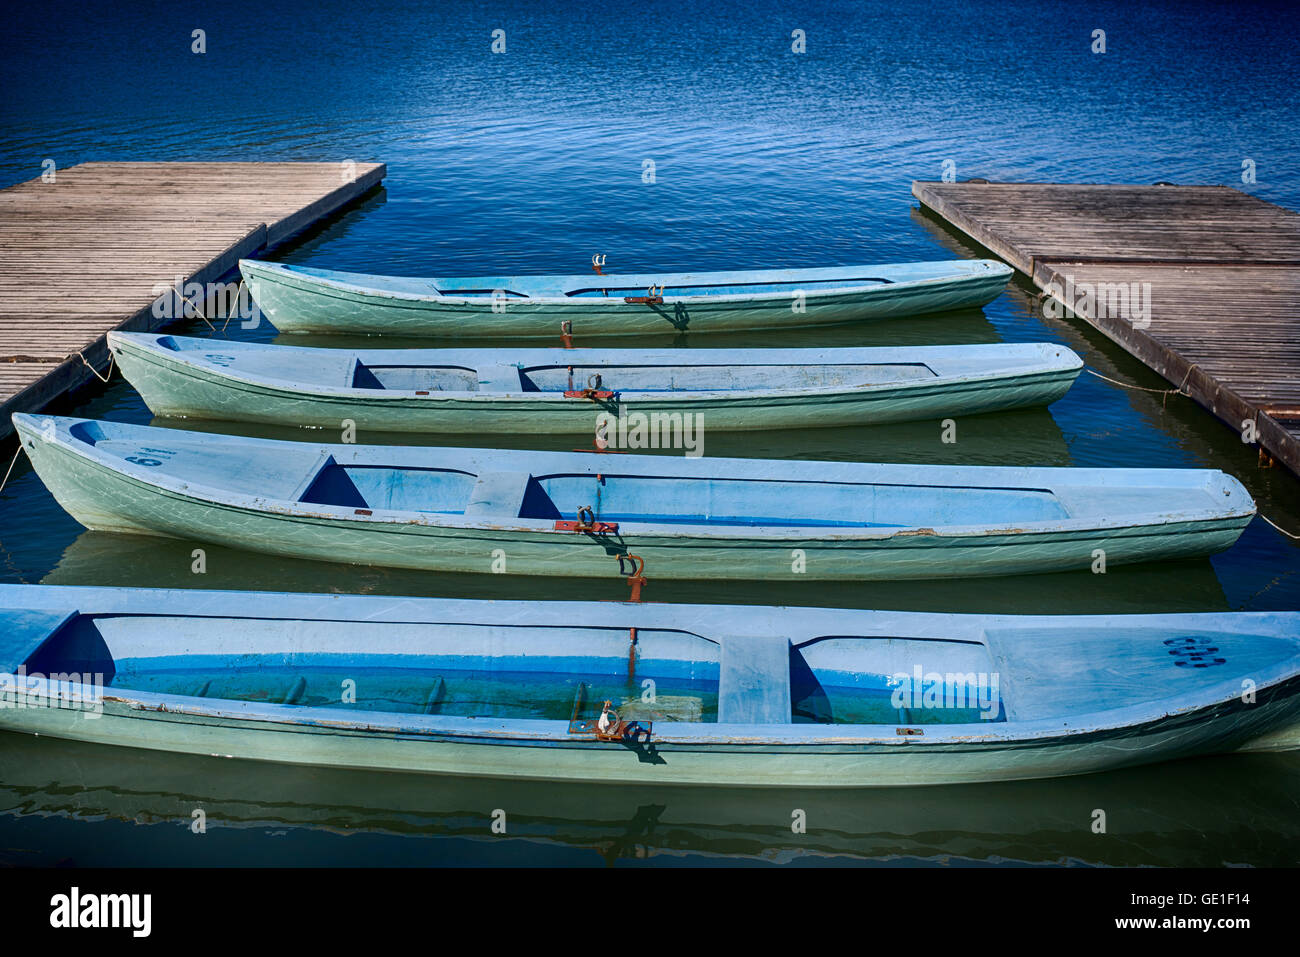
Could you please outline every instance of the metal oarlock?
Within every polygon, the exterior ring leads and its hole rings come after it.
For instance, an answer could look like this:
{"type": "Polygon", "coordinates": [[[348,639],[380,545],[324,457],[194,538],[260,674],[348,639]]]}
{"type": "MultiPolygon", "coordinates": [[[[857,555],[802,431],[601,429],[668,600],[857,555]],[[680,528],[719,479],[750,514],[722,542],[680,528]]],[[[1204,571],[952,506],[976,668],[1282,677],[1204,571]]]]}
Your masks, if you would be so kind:
{"type": "MultiPolygon", "coordinates": [[[[605,454],[627,454],[626,450],[612,449],[608,448],[609,441],[606,432],[608,424],[598,420],[593,439],[593,444],[591,448],[573,448],[574,452],[605,454]]],[[[592,396],[593,400],[604,398],[616,398],[618,393],[597,393],[592,396]]],[[[598,479],[603,485],[603,479],[598,475],[598,479]]],[[[574,393],[575,397],[579,393],[574,393]]]]}
{"type": "Polygon", "coordinates": [[[605,265],[607,258],[607,254],[598,254],[591,257],[592,268],[597,275],[603,275],[603,266],[605,265]]]}
{"type": "Polygon", "coordinates": [[[664,288],[663,283],[656,287],[653,283],[647,290],[647,294],[644,296],[625,297],[623,302],[631,304],[662,304],[664,300],[662,295],[664,288]]]}
{"type": "Polygon", "coordinates": [[[577,398],[594,400],[601,399],[609,399],[615,396],[615,392],[601,389],[602,379],[600,373],[594,373],[588,377],[586,388],[579,390],[572,389],[572,367],[569,367],[569,381],[570,389],[565,391],[564,396],[568,398],[577,398]]]}
{"type": "Polygon", "coordinates": [[[573,348],[572,337],[572,322],[569,320],[563,320],[560,325],[563,348],[569,349],[573,348]]]}

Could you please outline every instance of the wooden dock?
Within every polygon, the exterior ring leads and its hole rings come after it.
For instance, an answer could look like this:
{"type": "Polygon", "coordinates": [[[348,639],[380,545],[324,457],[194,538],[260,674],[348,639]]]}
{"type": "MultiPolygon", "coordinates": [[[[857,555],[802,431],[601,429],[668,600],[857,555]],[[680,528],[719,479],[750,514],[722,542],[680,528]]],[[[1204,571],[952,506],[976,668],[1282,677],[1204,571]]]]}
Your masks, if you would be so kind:
{"type": "Polygon", "coordinates": [[[1228,187],[914,182],[912,192],[922,205],[1024,273],[1057,304],[1081,317],[1203,405],[1239,434],[1252,422],[1260,448],[1300,473],[1300,215],[1228,187]],[[1133,292],[1136,282],[1143,309],[1123,308],[1123,294],[1133,292]]]}
{"type": "Polygon", "coordinates": [[[381,163],[83,163],[55,171],[53,183],[37,178],[0,191],[0,439],[11,433],[10,416],[13,411],[37,411],[70,390],[89,382],[93,374],[77,353],[102,372],[108,362],[104,333],[113,329],[149,331],[164,323],[153,314],[159,284],[215,282],[234,268],[239,259],[273,247],[377,186],[387,171],[381,163]]]}

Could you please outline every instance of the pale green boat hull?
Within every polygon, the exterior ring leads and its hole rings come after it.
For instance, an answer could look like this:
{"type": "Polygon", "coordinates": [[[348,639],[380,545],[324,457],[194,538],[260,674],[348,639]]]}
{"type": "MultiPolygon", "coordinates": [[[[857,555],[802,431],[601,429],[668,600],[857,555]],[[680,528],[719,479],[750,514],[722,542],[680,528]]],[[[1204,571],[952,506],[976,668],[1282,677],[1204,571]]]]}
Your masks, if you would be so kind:
{"type": "Polygon", "coordinates": [[[1251,738],[1251,724],[1262,727],[1297,718],[1295,698],[1249,713],[1212,716],[1099,740],[1084,735],[1034,743],[1010,742],[1004,749],[976,743],[909,747],[904,739],[836,748],[793,743],[784,748],[693,746],[661,738],[653,744],[662,764],[624,747],[585,741],[566,745],[538,744],[489,738],[478,744],[433,739],[428,736],[377,733],[206,716],[189,716],[171,709],[163,722],[147,710],[108,700],[96,719],[71,709],[41,707],[5,709],[2,720],[5,729],[100,744],[289,764],[486,778],[702,786],[855,788],[954,784],[1046,778],[1103,771],[1212,752],[1232,751],[1251,738]]]}
{"type": "MultiPolygon", "coordinates": [[[[686,393],[624,392],[600,402],[523,389],[423,394],[382,389],[324,388],[313,382],[292,382],[296,353],[336,353],[330,369],[352,356],[335,350],[301,350],[287,346],[260,347],[283,354],[286,379],[240,373],[243,344],[210,344],[222,367],[189,353],[148,346],[154,338],[110,334],[110,345],[120,369],[157,416],[337,429],[350,420],[358,429],[394,432],[474,433],[593,433],[601,416],[697,415],[700,430],[728,431],[851,426],[975,414],[1050,404],[1065,395],[1083,365],[1067,348],[1047,346],[930,347],[911,350],[782,350],[785,361],[857,362],[878,351],[899,355],[894,361],[934,362],[947,350],[961,354],[974,350],[989,367],[984,371],[901,380],[895,384],[812,389],[743,390],[686,393]],[[1029,361],[1021,355],[999,360],[999,351],[1042,350],[1042,361],[1029,361]]],[[[589,349],[551,355],[550,361],[591,362],[589,349]]],[[[439,350],[419,351],[403,361],[436,362],[439,350]]],[[[676,362],[706,362],[699,349],[680,355],[676,362]]],[[[439,361],[468,363],[473,354],[457,353],[439,361]]],[[[365,355],[400,360],[396,350],[365,355]]],[[[513,354],[500,349],[498,369],[513,354]]],[[[478,355],[478,359],[498,359],[498,350],[478,355]]],[[[642,355],[628,352],[607,355],[642,355]]]]}
{"type": "MultiPolygon", "coordinates": [[[[560,288],[494,302],[483,296],[431,295],[438,280],[411,280],[319,270],[283,269],[276,264],[245,260],[239,266],[261,312],[280,331],[290,333],[335,333],[431,337],[498,336],[559,338],[561,322],[571,322],[574,337],[675,332],[720,332],[767,329],[796,329],[981,307],[1001,293],[1013,270],[995,261],[906,264],[863,268],[898,276],[890,284],[808,295],[801,308],[793,309],[791,295],[717,296],[665,296],[662,304],[626,303],[621,295],[593,300],[567,297],[560,288]]],[[[553,285],[552,281],[577,277],[490,277],[480,280],[488,289],[553,285]]],[[[686,277],[653,275],[629,277],[583,277],[589,287],[622,280],[640,286],[686,277]]],[[[720,276],[778,275],[790,281],[829,270],[709,274],[720,276]]]]}
{"type": "Polygon", "coordinates": [[[574,602],[477,601],[370,596],[0,585],[0,728],[117,746],[290,764],[491,778],[676,785],[858,787],[941,784],[1064,776],[1237,749],[1294,726],[1300,711],[1300,662],[1295,613],[1120,616],[988,616],[814,608],[574,602]],[[669,682],[690,680],[699,711],[664,711],[616,740],[600,740],[589,722],[601,706],[586,697],[587,684],[625,698],[618,708],[635,708],[643,677],[669,682]],[[852,688],[894,688],[922,665],[965,689],[958,701],[907,699],[862,707],[852,688]],[[355,699],[337,699],[334,679],[355,673],[355,699]],[[436,672],[437,697],[419,705],[436,672]],[[973,710],[967,693],[984,687],[973,710]]]}

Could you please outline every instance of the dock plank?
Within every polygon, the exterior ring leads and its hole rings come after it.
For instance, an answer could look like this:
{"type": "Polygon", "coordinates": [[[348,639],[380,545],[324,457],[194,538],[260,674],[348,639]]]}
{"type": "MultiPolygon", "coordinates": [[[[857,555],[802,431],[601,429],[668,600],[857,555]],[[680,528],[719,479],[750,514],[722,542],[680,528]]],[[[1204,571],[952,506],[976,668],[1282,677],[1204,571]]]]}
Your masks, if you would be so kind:
{"type": "Polygon", "coordinates": [[[916,182],[912,193],[924,206],[1012,264],[1040,288],[1169,380],[1239,433],[1253,422],[1262,447],[1300,475],[1300,343],[1296,317],[1300,312],[1300,215],[1227,187],[916,182]],[[1150,297],[1142,316],[1119,308],[1111,295],[1122,283],[1131,293],[1135,282],[1150,297]],[[1104,288],[1107,296],[1079,297],[1080,286],[1094,291],[1104,288]]]}
{"type": "Polygon", "coordinates": [[[104,334],[111,329],[150,331],[167,321],[153,315],[160,288],[180,282],[213,283],[234,268],[238,259],[271,248],[374,188],[387,173],[383,164],[324,162],[90,162],[56,171],[53,183],[37,178],[0,191],[0,439],[11,433],[10,416],[14,411],[38,411],[57,397],[90,381],[91,373],[77,353],[102,370],[108,361],[104,334]]]}

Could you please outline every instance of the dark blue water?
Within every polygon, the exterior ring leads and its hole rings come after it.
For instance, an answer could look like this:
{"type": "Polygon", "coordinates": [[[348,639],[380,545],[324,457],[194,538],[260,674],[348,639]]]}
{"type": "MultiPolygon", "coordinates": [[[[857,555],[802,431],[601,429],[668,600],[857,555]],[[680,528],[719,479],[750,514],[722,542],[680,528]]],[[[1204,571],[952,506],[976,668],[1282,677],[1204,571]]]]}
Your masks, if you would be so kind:
{"type": "MultiPolygon", "coordinates": [[[[47,157],[63,168],[87,160],[355,160],[387,163],[385,188],[276,254],[295,263],[417,275],[583,272],[595,252],[618,272],[868,263],[983,255],[915,209],[911,181],[940,178],[948,162],[962,180],[1224,183],[1292,208],[1300,207],[1297,93],[1300,17],[1290,5],[1150,3],[776,4],[389,4],[379,8],[322,0],[290,16],[257,4],[45,4],[10,10],[0,41],[0,186],[36,177],[47,157]],[[206,30],[207,53],[190,53],[194,29],[206,30]],[[1106,30],[1107,53],[1090,53],[1094,29],[1106,30]],[[491,53],[492,30],[506,30],[506,53],[491,53]],[[1242,160],[1254,160],[1258,182],[1241,183],[1242,160]],[[792,30],[806,32],[807,53],[791,52],[792,30]]],[[[282,848],[319,863],[447,863],[870,859],[1144,863],[1295,863],[1300,856],[1299,760],[1227,758],[1074,781],[861,796],[608,791],[596,802],[575,789],[264,769],[8,738],[0,746],[0,842],[11,860],[157,863],[278,862],[282,848]],[[1113,838],[1091,834],[1091,813],[1102,799],[1131,810],[1113,838]],[[522,826],[493,837],[487,812],[517,806],[522,826]],[[203,805],[215,823],[206,837],[190,839],[190,810],[203,805]],[[812,806],[808,835],[789,832],[790,807],[812,806]]],[[[961,419],[957,445],[942,445],[937,424],[709,437],[705,454],[930,462],[1217,467],[1239,476],[1271,519],[1300,531],[1300,484],[1281,470],[1257,469],[1254,450],[1189,400],[1128,391],[1086,374],[1053,409],[961,419]]],[[[1257,520],[1231,550],[1211,560],[1005,580],[852,586],[650,583],[648,598],[983,611],[1068,612],[1300,608],[1300,548],[1257,520]]],[[[190,574],[190,545],[82,532],[21,463],[0,499],[0,580],[524,597],[622,597],[623,582],[516,581],[493,576],[438,576],[282,560],[211,548],[205,577],[190,574]]],[[[804,333],[726,337],[734,345],[842,345],[1049,340],[1066,343],[1103,375],[1155,388],[1164,382],[1080,322],[1043,319],[1029,287],[1018,282],[982,312],[804,333]]],[[[150,422],[139,399],[121,380],[72,407],[78,413],[150,422]]],[[[572,439],[499,438],[505,446],[568,447],[572,439]]],[[[270,329],[230,333],[270,339],[270,329]]]]}

